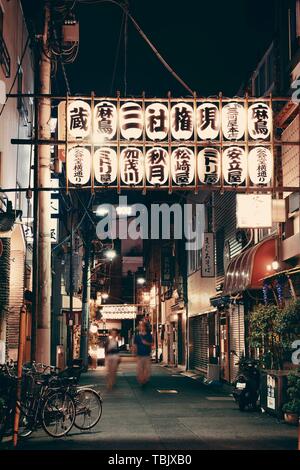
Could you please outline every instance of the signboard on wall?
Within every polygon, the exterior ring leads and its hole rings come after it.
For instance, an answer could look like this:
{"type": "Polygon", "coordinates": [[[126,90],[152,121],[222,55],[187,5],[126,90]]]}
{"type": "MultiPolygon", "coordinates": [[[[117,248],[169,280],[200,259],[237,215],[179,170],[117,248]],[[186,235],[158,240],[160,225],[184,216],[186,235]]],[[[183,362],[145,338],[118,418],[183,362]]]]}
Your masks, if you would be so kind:
{"type": "Polygon", "coordinates": [[[98,98],[80,99],[71,97],[59,104],[58,123],[58,136],[65,141],[65,159],[68,184],[72,186],[134,188],[152,189],[161,188],[176,189],[211,185],[257,187],[271,185],[273,171],[272,134],[273,121],[271,101],[266,98],[256,100],[252,98],[220,99],[193,98],[181,99],[110,98],[109,100],[98,98]]]}
{"type": "Polygon", "coordinates": [[[236,194],[237,207],[236,211],[237,219],[237,228],[272,228],[272,198],[271,194],[236,194]]]}

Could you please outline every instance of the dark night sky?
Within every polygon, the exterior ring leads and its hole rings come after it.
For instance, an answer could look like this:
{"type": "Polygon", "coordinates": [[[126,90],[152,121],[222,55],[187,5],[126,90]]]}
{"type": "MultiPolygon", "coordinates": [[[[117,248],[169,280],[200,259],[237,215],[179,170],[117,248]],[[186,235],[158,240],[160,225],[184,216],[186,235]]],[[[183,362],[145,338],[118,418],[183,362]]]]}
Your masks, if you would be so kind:
{"type": "MultiPolygon", "coordinates": [[[[167,61],[193,90],[204,96],[214,95],[221,91],[228,96],[235,94],[243,81],[248,78],[271,41],[273,30],[273,10],[274,0],[231,0],[225,1],[203,0],[130,0],[130,11],[136,20],[167,61]]],[[[77,4],[75,11],[80,23],[80,51],[75,63],[66,67],[72,94],[89,93],[93,89],[98,96],[110,95],[114,63],[122,16],[122,10],[113,4],[104,3],[99,5],[89,5],[77,4]]],[[[173,96],[185,96],[189,93],[175,80],[159,61],[128,19],[127,88],[127,95],[139,95],[144,90],[147,96],[166,96],[167,91],[171,90],[173,96]]],[[[113,94],[119,89],[124,95],[124,41],[122,36],[121,48],[113,94]]]]}

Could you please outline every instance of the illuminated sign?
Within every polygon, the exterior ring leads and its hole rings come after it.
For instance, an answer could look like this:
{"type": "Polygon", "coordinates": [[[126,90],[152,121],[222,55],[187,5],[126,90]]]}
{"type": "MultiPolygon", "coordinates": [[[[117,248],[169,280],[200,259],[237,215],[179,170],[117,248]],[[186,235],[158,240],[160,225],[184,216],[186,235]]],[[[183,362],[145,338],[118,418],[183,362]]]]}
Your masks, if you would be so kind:
{"type": "Polygon", "coordinates": [[[59,103],[58,124],[58,134],[61,140],[65,141],[64,151],[68,186],[84,186],[96,188],[106,186],[122,189],[131,188],[139,188],[144,190],[156,188],[166,188],[170,191],[177,188],[193,188],[197,190],[204,186],[240,187],[251,188],[268,187],[273,184],[273,124],[271,100],[248,98],[225,99],[217,98],[158,99],[132,98],[92,98],[81,99],[69,97],[67,101],[59,103]]]}
{"type": "Polygon", "coordinates": [[[237,207],[236,211],[237,219],[237,228],[272,228],[272,198],[271,194],[236,194],[237,207]]]}

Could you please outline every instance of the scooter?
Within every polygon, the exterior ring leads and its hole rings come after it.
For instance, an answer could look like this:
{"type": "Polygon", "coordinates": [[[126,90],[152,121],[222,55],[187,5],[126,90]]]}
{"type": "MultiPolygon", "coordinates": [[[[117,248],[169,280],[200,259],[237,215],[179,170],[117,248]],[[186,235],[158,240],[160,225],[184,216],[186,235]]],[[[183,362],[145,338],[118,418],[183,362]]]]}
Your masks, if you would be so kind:
{"type": "Polygon", "coordinates": [[[239,357],[235,351],[231,351],[231,353],[238,357],[239,360],[236,364],[240,367],[236,378],[234,384],[233,396],[239,407],[240,411],[244,411],[246,407],[250,408],[254,410],[257,408],[257,402],[259,397],[260,381],[259,363],[256,359],[246,358],[243,356],[239,357]]]}

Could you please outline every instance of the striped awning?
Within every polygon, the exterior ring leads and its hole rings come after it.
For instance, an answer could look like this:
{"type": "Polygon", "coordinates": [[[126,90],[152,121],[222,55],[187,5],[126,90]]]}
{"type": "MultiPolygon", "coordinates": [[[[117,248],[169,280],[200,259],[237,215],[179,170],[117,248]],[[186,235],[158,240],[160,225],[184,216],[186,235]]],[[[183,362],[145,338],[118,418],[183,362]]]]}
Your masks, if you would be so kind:
{"type": "Polygon", "coordinates": [[[271,264],[276,257],[276,241],[274,237],[265,240],[246,250],[235,257],[231,260],[226,271],[224,282],[223,295],[233,295],[248,289],[260,289],[263,285],[263,280],[269,273],[267,270],[267,266],[271,264]]]}

